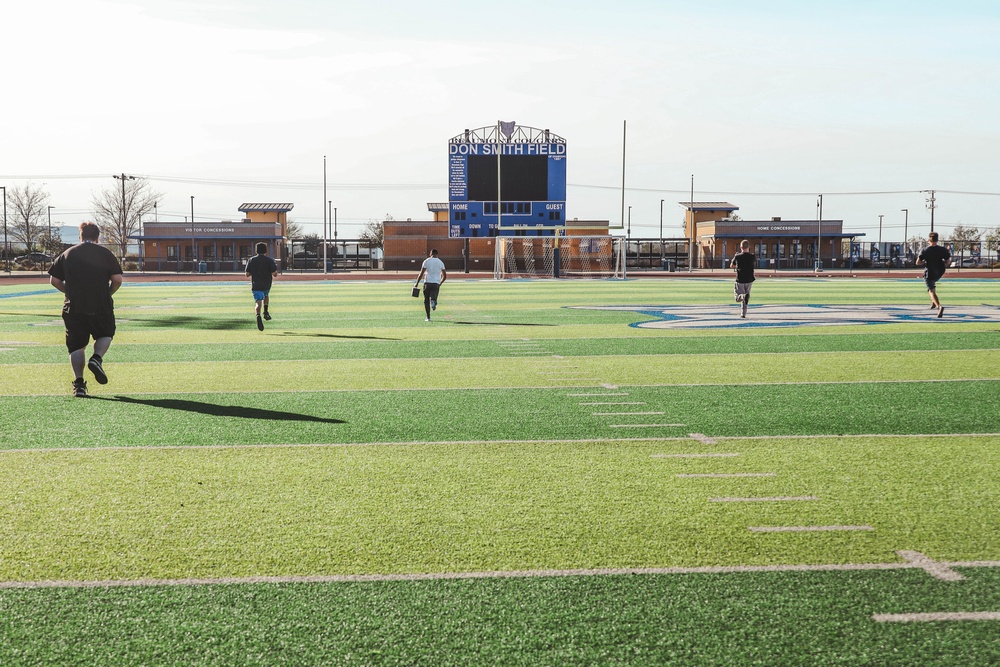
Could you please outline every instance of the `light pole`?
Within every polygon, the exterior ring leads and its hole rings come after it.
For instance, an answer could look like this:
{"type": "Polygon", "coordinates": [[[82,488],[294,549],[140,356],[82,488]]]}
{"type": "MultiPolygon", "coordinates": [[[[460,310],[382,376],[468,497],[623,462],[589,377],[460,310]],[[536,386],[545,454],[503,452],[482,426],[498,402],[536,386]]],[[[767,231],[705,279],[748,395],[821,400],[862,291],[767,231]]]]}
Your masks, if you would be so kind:
{"type": "Polygon", "coordinates": [[[900,210],[904,213],[904,260],[908,253],[909,248],[908,237],[908,210],[909,209],[905,208],[900,210]]]}
{"type": "Polygon", "coordinates": [[[8,241],[7,218],[7,205],[6,190],[5,186],[0,186],[0,190],[3,190],[3,218],[4,240],[3,248],[4,252],[4,264],[7,272],[10,273],[8,241]]]}
{"type": "Polygon", "coordinates": [[[628,207],[627,230],[627,238],[630,238],[631,230],[631,210],[632,206],[630,204],[628,207]]]}
{"type": "Polygon", "coordinates": [[[49,252],[52,244],[51,227],[51,210],[55,207],[49,204],[47,208],[48,220],[48,229],[47,236],[48,234],[47,245],[50,246],[46,248],[49,252]]]}
{"type": "Polygon", "coordinates": [[[879,214],[879,235],[878,239],[879,247],[879,252],[881,252],[882,234],[883,214],[879,214]]]}
{"type": "Polygon", "coordinates": [[[192,272],[197,272],[197,249],[195,237],[194,214],[194,198],[193,194],[190,198],[191,217],[190,215],[191,223],[192,247],[192,272]]]}
{"type": "Polygon", "coordinates": [[[822,270],[821,232],[822,226],[822,216],[823,194],[818,194],[818,217],[816,253],[815,254],[816,263],[815,268],[817,272],[822,270]]]}
{"type": "Polygon", "coordinates": [[[663,205],[665,200],[661,198],[660,203],[660,229],[659,233],[660,239],[661,261],[661,267],[664,260],[664,252],[663,229],[663,205]]]}

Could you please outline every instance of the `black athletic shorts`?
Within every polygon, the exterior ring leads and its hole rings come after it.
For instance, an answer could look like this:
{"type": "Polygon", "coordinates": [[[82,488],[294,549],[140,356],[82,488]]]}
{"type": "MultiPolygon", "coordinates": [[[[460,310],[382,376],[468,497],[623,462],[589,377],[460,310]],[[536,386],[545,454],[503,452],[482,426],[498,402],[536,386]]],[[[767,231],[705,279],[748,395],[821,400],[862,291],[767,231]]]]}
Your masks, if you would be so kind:
{"type": "Polygon", "coordinates": [[[440,288],[440,283],[430,283],[424,282],[424,296],[427,301],[432,300],[436,301],[438,297],[440,288]]]}
{"type": "Polygon", "coordinates": [[[934,290],[937,282],[944,276],[941,274],[925,269],[924,272],[924,276],[925,284],[928,290],[934,290]]]}
{"type": "Polygon", "coordinates": [[[66,345],[69,353],[87,347],[91,337],[95,340],[106,337],[113,338],[116,331],[116,324],[113,312],[104,314],[75,314],[63,313],[63,318],[66,330],[66,345]]]}

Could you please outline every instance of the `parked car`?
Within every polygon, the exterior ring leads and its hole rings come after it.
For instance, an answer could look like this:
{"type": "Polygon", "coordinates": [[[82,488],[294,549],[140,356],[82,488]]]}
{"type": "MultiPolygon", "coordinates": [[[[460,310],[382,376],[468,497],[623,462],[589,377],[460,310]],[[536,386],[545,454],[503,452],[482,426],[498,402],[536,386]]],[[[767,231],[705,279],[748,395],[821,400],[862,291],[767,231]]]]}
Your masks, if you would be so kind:
{"type": "Polygon", "coordinates": [[[978,258],[968,257],[955,259],[949,264],[953,268],[971,268],[980,266],[980,261],[978,258]]]}
{"type": "Polygon", "coordinates": [[[34,252],[14,258],[13,262],[20,265],[34,265],[47,264],[52,262],[52,257],[44,253],[38,252],[34,252]]]}

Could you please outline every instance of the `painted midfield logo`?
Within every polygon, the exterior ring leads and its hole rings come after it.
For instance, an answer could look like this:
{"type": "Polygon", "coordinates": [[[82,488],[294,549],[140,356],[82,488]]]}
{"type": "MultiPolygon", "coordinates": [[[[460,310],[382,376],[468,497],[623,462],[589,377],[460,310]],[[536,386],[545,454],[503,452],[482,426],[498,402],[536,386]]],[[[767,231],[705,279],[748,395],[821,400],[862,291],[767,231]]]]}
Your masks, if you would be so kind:
{"type": "Polygon", "coordinates": [[[577,309],[633,312],[656,319],[652,321],[635,322],[631,326],[639,328],[669,329],[786,327],[807,326],[868,325],[873,324],[927,322],[1000,322],[1000,308],[988,306],[947,307],[943,319],[937,319],[937,311],[916,306],[830,305],[767,305],[755,306],[751,304],[746,319],[739,318],[739,306],[629,306],[573,307],[577,309]]]}

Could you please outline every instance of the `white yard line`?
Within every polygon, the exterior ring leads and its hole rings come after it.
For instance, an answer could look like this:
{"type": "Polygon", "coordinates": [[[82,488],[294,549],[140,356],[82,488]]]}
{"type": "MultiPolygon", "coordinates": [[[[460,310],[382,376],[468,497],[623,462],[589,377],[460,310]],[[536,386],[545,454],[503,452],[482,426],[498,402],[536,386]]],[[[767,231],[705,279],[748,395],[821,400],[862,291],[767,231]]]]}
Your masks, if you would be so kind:
{"type": "MultiPolygon", "coordinates": [[[[265,576],[243,577],[118,580],[61,580],[0,582],[0,589],[130,587],[149,586],[277,583],[330,583],[384,581],[411,581],[504,578],[635,575],[726,574],[768,572],[813,572],[880,571],[912,569],[923,569],[912,562],[894,562],[889,563],[773,565],[642,568],[623,568],[447,572],[400,574],[359,574],[300,576],[265,576]]],[[[1000,561],[978,561],[974,562],[940,562],[943,566],[987,568],[1000,567],[1000,561]]]]}
{"type": "Polygon", "coordinates": [[[763,502],[784,502],[807,501],[814,501],[820,499],[815,496],[776,496],[772,497],[721,497],[709,498],[710,502],[740,502],[744,503],[763,502]]]}
{"type": "Polygon", "coordinates": [[[872,619],[878,622],[949,622],[972,621],[1000,621],[1000,612],[933,612],[931,613],[887,614],[873,614],[872,619]]]}

